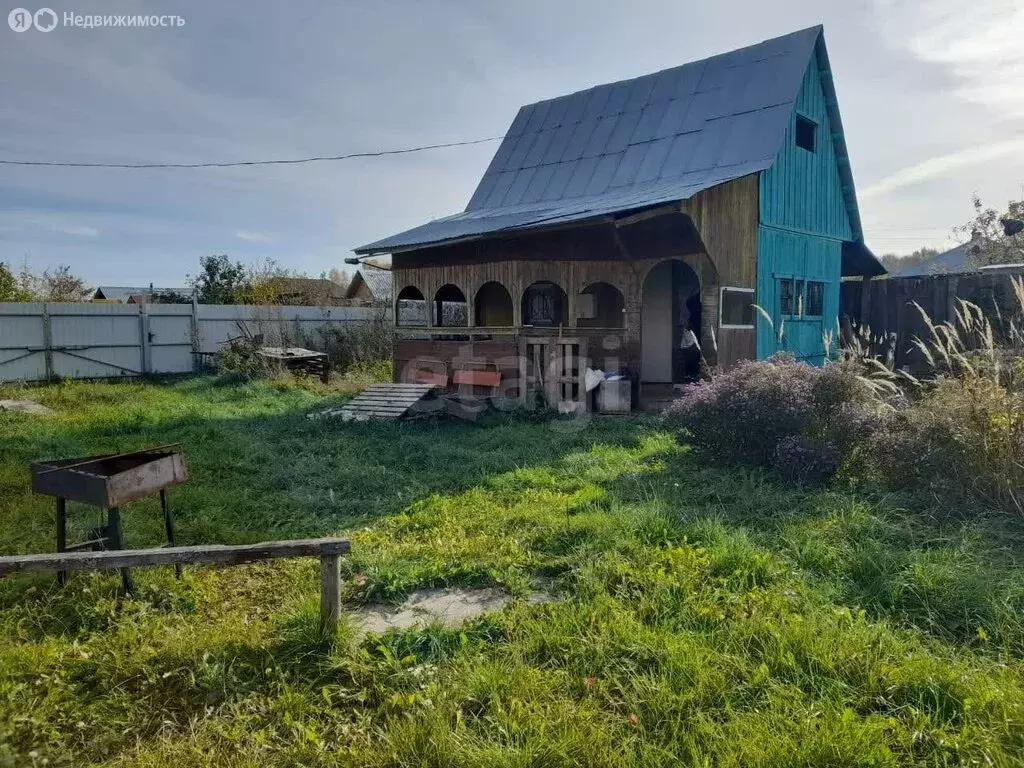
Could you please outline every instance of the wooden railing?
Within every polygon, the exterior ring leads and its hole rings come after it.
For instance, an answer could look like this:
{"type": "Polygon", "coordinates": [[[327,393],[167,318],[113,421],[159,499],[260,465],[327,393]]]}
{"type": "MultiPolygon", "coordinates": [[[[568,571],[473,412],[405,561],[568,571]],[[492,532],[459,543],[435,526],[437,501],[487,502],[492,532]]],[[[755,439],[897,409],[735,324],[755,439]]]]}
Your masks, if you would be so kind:
{"type": "Polygon", "coordinates": [[[471,337],[486,336],[508,336],[517,337],[524,334],[533,336],[540,335],[558,336],[604,334],[623,335],[627,330],[622,327],[580,327],[576,326],[548,327],[516,326],[505,327],[461,326],[428,327],[403,325],[394,327],[400,339],[406,336],[467,336],[471,337]]]}
{"type": "Polygon", "coordinates": [[[114,550],[36,554],[0,557],[0,576],[24,572],[59,572],[75,570],[98,570],[139,567],[198,564],[236,565],[254,561],[295,557],[319,557],[321,582],[320,622],[325,632],[334,633],[340,616],[341,605],[340,586],[340,557],[350,551],[350,543],[348,539],[325,538],[266,542],[248,545],[207,545],[134,550],[114,550]]]}

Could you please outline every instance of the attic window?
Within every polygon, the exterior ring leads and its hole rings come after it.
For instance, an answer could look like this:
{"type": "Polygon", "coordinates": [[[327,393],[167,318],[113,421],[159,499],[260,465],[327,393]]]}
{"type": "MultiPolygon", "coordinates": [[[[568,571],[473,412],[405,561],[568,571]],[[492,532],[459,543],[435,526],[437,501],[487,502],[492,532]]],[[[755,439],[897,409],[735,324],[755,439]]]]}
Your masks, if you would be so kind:
{"type": "Polygon", "coordinates": [[[817,124],[813,121],[797,114],[795,129],[795,142],[797,146],[814,153],[816,146],[816,136],[817,124]]]}

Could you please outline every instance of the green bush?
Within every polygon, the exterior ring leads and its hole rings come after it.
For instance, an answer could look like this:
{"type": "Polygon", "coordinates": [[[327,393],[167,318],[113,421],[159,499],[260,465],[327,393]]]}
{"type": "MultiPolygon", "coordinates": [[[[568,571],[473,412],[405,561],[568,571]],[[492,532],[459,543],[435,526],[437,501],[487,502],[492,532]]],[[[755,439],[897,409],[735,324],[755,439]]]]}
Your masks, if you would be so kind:
{"type": "Polygon", "coordinates": [[[231,340],[216,353],[216,368],[220,381],[225,384],[251,380],[257,378],[265,378],[274,373],[268,365],[267,360],[259,355],[259,342],[254,338],[247,335],[231,340]]]}
{"type": "Polygon", "coordinates": [[[339,327],[329,327],[324,330],[323,349],[327,354],[333,370],[341,372],[348,371],[351,366],[379,365],[382,361],[389,364],[392,359],[395,336],[394,326],[386,312],[382,310],[367,322],[345,324],[339,327]]]}

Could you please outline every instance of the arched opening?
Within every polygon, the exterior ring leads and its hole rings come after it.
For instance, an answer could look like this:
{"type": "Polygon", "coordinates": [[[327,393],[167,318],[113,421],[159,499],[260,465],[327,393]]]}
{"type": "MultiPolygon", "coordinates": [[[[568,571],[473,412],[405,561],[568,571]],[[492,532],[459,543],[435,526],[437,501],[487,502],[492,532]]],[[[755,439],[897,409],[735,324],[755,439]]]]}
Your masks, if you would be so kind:
{"type": "Polygon", "coordinates": [[[688,330],[698,341],[703,338],[704,324],[701,297],[701,285],[697,273],[686,263],[674,259],[658,263],[647,275],[642,292],[641,329],[642,380],[646,382],[671,384],[694,380],[699,376],[699,356],[694,357],[694,350],[683,345],[688,330]]]}
{"type": "Polygon", "coordinates": [[[496,281],[491,281],[486,283],[477,291],[474,302],[475,316],[475,325],[481,327],[511,327],[514,323],[513,303],[511,295],[504,285],[496,281]]]}
{"type": "Polygon", "coordinates": [[[555,283],[547,281],[539,281],[530,285],[524,292],[522,299],[522,322],[523,326],[546,327],[553,327],[561,325],[568,325],[568,303],[565,291],[555,283]]]}
{"type": "Polygon", "coordinates": [[[406,286],[397,294],[395,313],[395,321],[397,326],[426,326],[426,303],[422,292],[414,286],[406,286]]]}
{"type": "Polygon", "coordinates": [[[580,292],[576,304],[576,326],[584,328],[624,328],[624,318],[625,304],[623,295],[619,289],[607,282],[599,282],[589,285],[580,292]]]}
{"type": "Polygon", "coordinates": [[[437,291],[434,297],[434,327],[468,327],[468,304],[465,296],[461,289],[452,284],[446,284],[437,291]]]}

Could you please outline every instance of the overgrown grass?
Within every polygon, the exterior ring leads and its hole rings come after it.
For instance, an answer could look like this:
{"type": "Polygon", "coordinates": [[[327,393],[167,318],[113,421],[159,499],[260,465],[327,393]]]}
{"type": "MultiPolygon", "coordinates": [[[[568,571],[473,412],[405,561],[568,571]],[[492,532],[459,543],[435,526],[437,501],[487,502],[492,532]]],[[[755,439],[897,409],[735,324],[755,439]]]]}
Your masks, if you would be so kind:
{"type": "MultiPolygon", "coordinates": [[[[0,413],[0,553],[53,550],[51,503],[27,492],[30,460],[182,441],[192,478],[171,493],[182,539],[190,543],[349,533],[355,546],[346,566],[348,601],[395,600],[418,588],[445,585],[497,585],[522,598],[539,578],[557,599],[541,606],[522,600],[459,631],[427,627],[354,642],[347,627],[330,643],[316,632],[317,564],[299,560],[221,569],[189,569],[181,583],[163,569],[137,571],[137,597],[119,600],[113,574],[75,575],[63,591],[44,576],[0,581],[0,765],[80,765],[657,766],[896,765],[1019,764],[1024,750],[1024,543],[1004,519],[970,514],[932,517],[888,499],[784,489],[763,472],[709,470],[652,421],[596,421],[579,429],[505,417],[488,424],[342,424],[307,420],[305,414],[344,395],[310,382],[227,384],[200,379],[167,385],[76,383],[2,393],[41,400],[57,412],[49,418],[0,413]]],[[[129,544],[157,544],[161,531],[156,506],[147,500],[130,506],[126,522],[129,544]]],[[[87,527],[90,510],[73,506],[72,521],[87,527]]]]}

